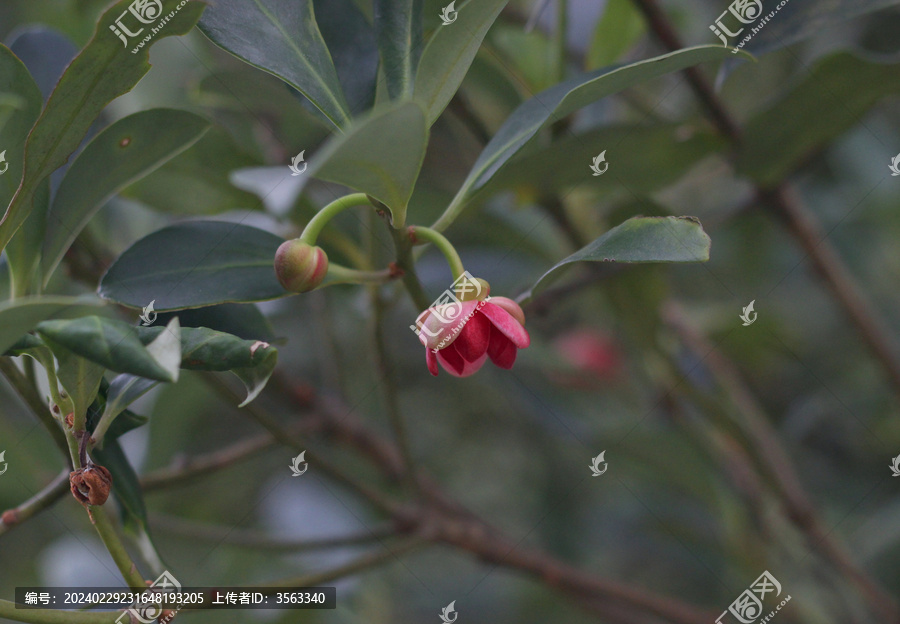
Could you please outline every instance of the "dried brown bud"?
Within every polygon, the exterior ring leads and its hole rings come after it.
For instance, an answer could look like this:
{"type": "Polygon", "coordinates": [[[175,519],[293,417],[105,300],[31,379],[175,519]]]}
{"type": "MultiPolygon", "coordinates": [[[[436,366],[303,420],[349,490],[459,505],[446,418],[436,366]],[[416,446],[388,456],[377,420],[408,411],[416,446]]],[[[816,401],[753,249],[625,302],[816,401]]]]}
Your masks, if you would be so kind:
{"type": "Polygon", "coordinates": [[[103,505],[108,498],[112,483],[112,476],[105,467],[89,463],[88,467],[77,470],[70,473],[70,488],[73,495],[82,505],[103,505]]]}
{"type": "Polygon", "coordinates": [[[70,413],[65,416],[65,422],[70,429],[74,426],[74,413],[70,413]]]}

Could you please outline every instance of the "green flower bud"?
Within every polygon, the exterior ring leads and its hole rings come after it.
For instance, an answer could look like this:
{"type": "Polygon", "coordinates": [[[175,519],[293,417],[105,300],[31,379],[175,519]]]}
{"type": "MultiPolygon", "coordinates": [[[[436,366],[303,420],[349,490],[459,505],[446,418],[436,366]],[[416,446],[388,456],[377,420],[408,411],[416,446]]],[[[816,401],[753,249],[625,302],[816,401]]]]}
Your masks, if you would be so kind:
{"type": "Polygon", "coordinates": [[[307,244],[299,239],[287,241],[280,245],[275,255],[274,266],[278,280],[287,291],[298,293],[308,292],[319,286],[324,279],[328,269],[328,259],[326,253],[320,247],[307,244]]]}

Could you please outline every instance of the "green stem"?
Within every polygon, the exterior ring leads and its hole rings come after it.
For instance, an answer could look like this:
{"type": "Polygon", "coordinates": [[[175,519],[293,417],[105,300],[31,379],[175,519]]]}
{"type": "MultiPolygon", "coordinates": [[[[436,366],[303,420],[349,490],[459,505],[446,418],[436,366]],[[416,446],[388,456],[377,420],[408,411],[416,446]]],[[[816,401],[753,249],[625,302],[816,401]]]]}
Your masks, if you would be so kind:
{"type": "Polygon", "coordinates": [[[442,215],[432,224],[431,229],[437,232],[441,232],[451,225],[461,213],[465,205],[465,200],[471,185],[466,183],[459,191],[447,207],[442,215]]]}
{"type": "Polygon", "coordinates": [[[465,271],[461,260],[457,252],[450,241],[436,230],[422,226],[410,226],[409,231],[411,236],[414,237],[414,243],[418,240],[426,241],[434,244],[441,252],[445,257],[450,267],[454,281],[460,278],[465,271]]]}
{"type": "Polygon", "coordinates": [[[85,612],[56,610],[37,608],[16,608],[15,603],[0,599],[0,619],[6,619],[19,622],[25,622],[33,624],[114,624],[121,613],[115,611],[107,612],[85,612]]]}
{"type": "Polygon", "coordinates": [[[355,193],[340,198],[327,205],[312,218],[299,237],[301,241],[314,246],[319,235],[329,221],[339,213],[348,208],[363,205],[370,206],[371,204],[366,194],[362,193],[355,193]]]}
{"type": "Polygon", "coordinates": [[[103,507],[91,506],[90,511],[93,522],[103,542],[123,577],[131,589],[138,591],[146,589],[145,581],[130,557],[118,535],[114,529],[112,523],[103,507]]]}
{"type": "Polygon", "coordinates": [[[415,268],[415,261],[412,251],[412,241],[406,229],[395,229],[388,225],[394,243],[396,254],[396,266],[403,271],[403,282],[416,307],[420,310],[424,310],[430,306],[430,302],[418,278],[415,268]]]}
{"type": "Polygon", "coordinates": [[[387,282],[394,278],[389,270],[367,271],[362,271],[349,268],[333,263],[329,263],[327,276],[320,288],[326,286],[338,283],[360,283],[377,284],[387,282]]]}
{"type": "Polygon", "coordinates": [[[567,48],[567,33],[568,27],[567,0],[557,0],[556,5],[557,8],[555,41],[556,47],[556,82],[564,82],[566,74],[567,48]]]}

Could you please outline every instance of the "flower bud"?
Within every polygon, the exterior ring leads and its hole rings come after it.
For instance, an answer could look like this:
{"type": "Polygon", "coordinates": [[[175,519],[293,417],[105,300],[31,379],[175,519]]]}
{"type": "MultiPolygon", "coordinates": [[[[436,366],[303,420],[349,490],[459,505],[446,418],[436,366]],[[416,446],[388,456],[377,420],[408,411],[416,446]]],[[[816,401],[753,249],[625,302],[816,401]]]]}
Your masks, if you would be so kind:
{"type": "Polygon", "coordinates": [[[104,505],[110,493],[112,482],[112,477],[110,473],[105,467],[94,464],[90,464],[85,468],[70,472],[70,488],[73,495],[82,505],[104,505]]]}
{"type": "Polygon", "coordinates": [[[274,265],[277,278],[284,288],[288,291],[296,293],[308,292],[316,288],[324,279],[328,269],[328,261],[326,253],[320,247],[310,245],[295,238],[280,245],[275,256],[274,265]]]}

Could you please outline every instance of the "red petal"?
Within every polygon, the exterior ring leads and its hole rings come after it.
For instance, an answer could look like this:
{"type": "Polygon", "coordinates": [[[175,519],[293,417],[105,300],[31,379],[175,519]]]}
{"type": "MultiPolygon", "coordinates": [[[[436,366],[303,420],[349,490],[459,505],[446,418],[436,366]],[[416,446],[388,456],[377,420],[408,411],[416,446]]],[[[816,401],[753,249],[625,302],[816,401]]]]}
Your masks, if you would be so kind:
{"type": "Polygon", "coordinates": [[[462,320],[474,312],[478,301],[468,301],[466,302],[445,304],[430,308],[420,314],[416,324],[420,330],[419,337],[421,343],[430,349],[436,348],[443,349],[453,343],[459,336],[466,323],[462,320]]]}
{"type": "Polygon", "coordinates": [[[457,351],[454,344],[447,348],[439,350],[436,355],[438,360],[447,372],[452,375],[458,377],[466,377],[471,375],[478,371],[487,359],[487,353],[483,354],[478,360],[471,362],[466,362],[457,351]]]}
{"type": "Polygon", "coordinates": [[[492,330],[488,354],[492,362],[499,367],[507,370],[512,368],[517,355],[517,348],[502,332],[493,326],[492,330]]]}
{"type": "Polygon", "coordinates": [[[476,311],[470,320],[468,320],[457,338],[453,343],[461,357],[468,362],[474,362],[483,356],[487,351],[492,328],[490,321],[483,315],[476,311]]]}
{"type": "Polygon", "coordinates": [[[426,362],[428,369],[433,376],[438,376],[438,365],[436,356],[434,352],[430,349],[426,349],[426,362]]]}
{"type": "Polygon", "coordinates": [[[503,335],[510,339],[517,348],[527,348],[530,344],[530,337],[528,333],[520,323],[506,310],[502,306],[494,305],[488,300],[480,310],[503,335]]]}

